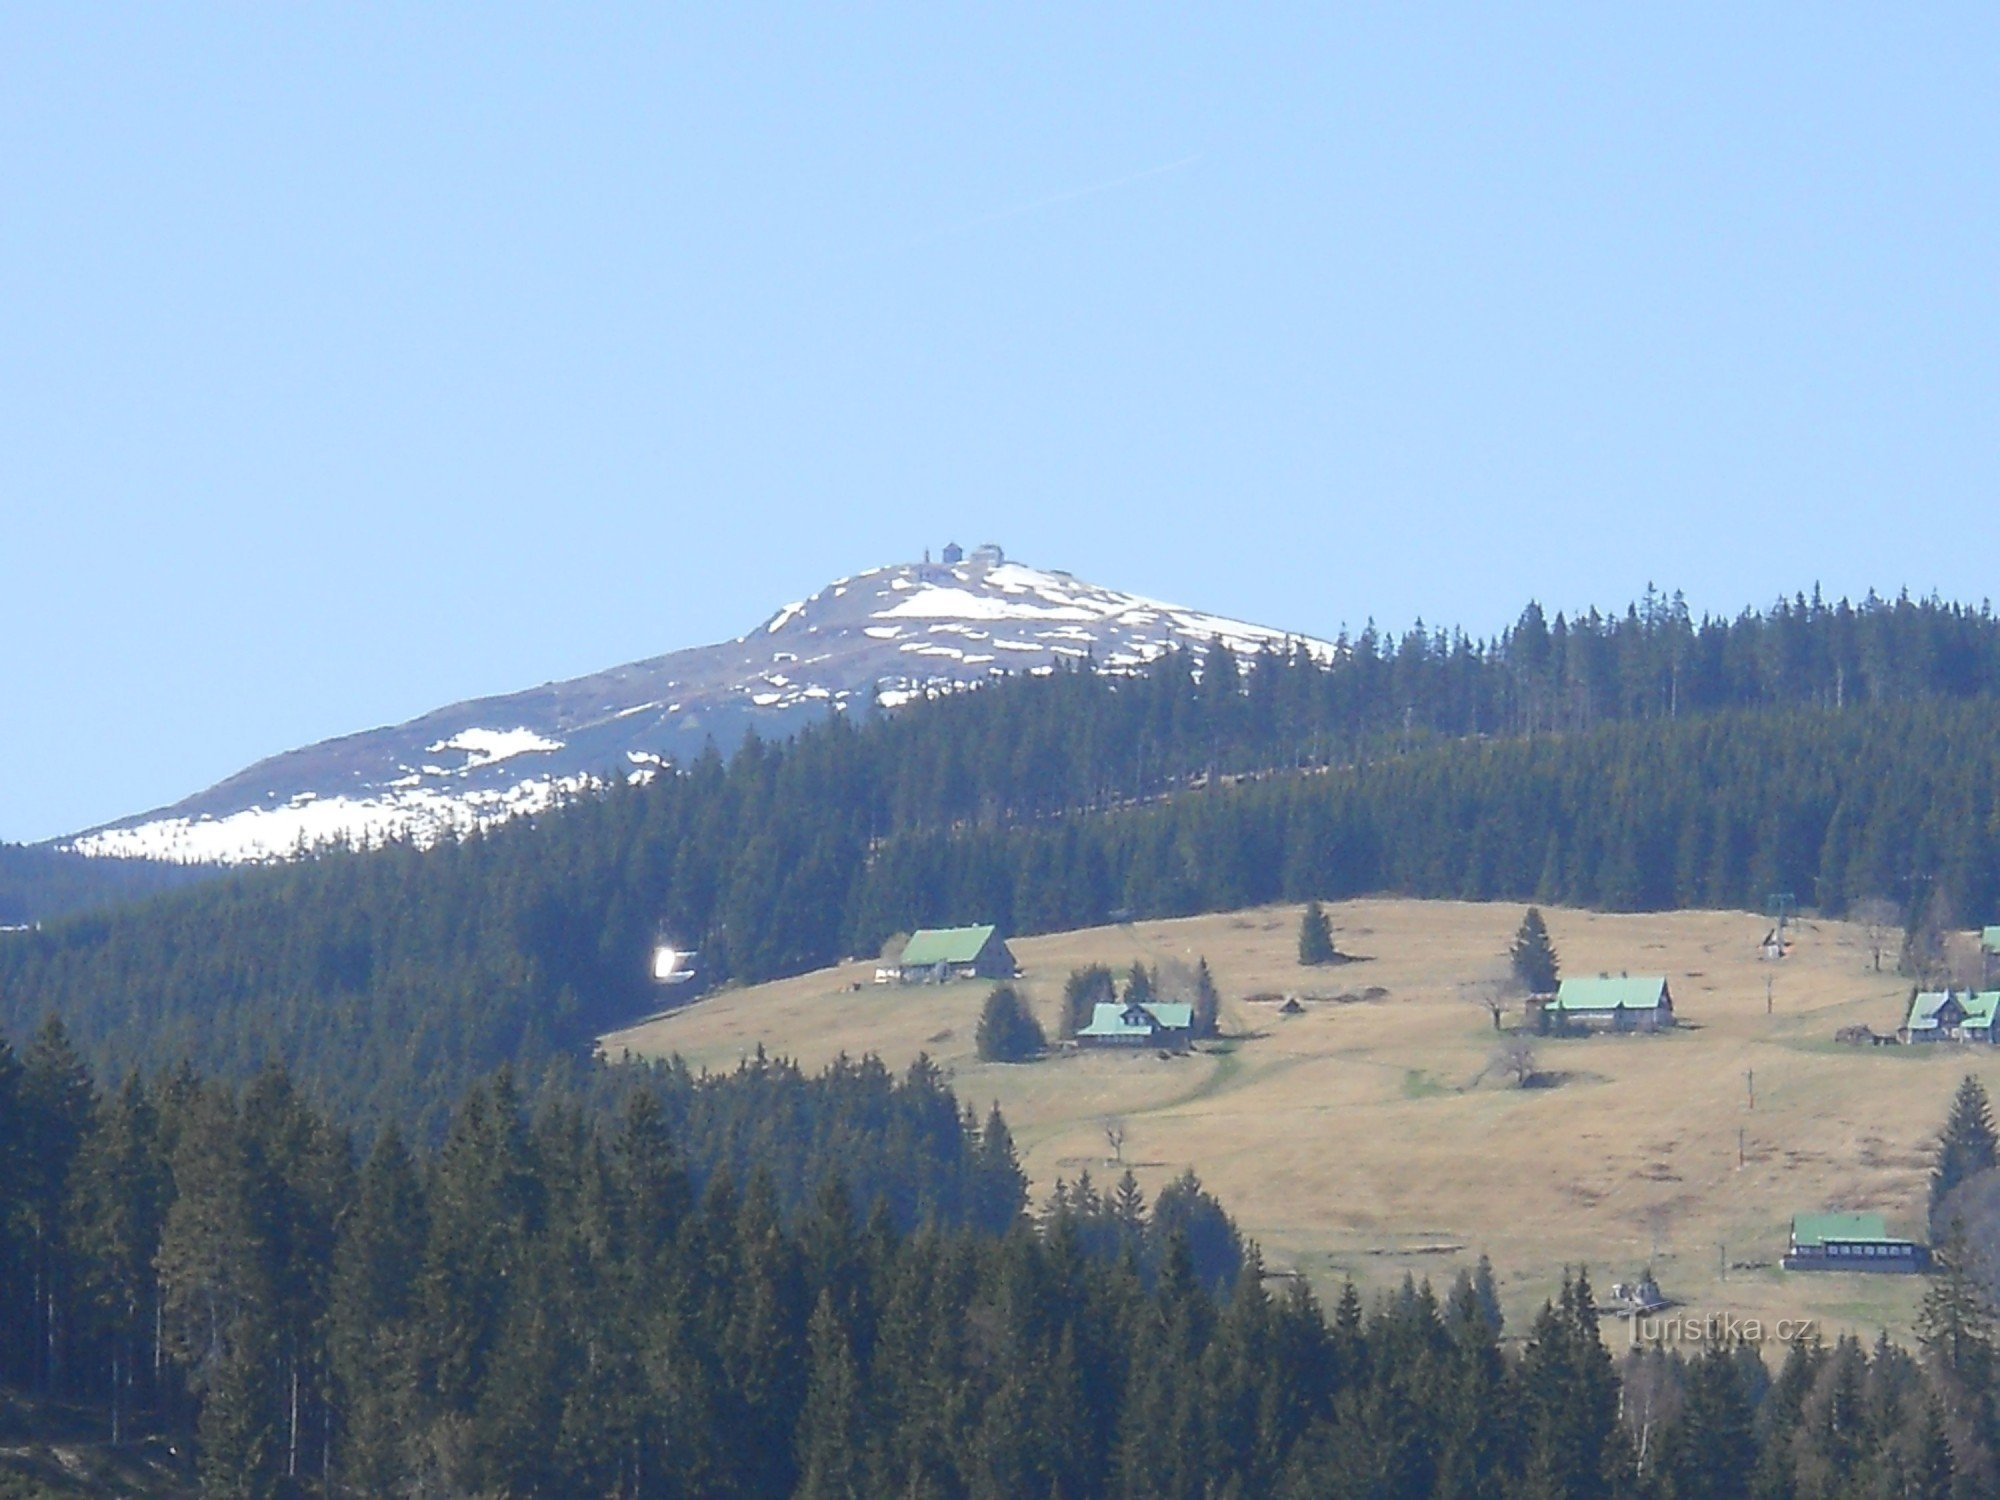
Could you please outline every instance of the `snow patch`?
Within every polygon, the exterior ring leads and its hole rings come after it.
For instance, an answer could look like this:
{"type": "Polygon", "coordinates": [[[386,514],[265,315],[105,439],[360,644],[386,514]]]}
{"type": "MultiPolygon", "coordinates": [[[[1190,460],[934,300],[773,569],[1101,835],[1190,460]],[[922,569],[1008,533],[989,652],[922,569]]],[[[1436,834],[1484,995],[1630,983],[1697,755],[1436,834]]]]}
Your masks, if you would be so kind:
{"type": "MultiPolygon", "coordinates": [[[[563,748],[563,741],[546,738],[523,726],[511,730],[467,729],[427,747],[432,755],[447,750],[463,751],[469,757],[462,770],[470,770],[523,754],[555,751],[563,748]]],[[[444,774],[442,770],[426,766],[426,772],[444,774]]]]}
{"type": "Polygon", "coordinates": [[[95,832],[72,840],[66,848],[90,857],[148,858],[186,864],[269,862],[346,842],[368,848],[402,836],[423,847],[547,807],[596,783],[591,776],[530,778],[499,790],[402,789],[368,797],[304,797],[279,807],[253,807],[221,817],[173,818],[95,832]]]}

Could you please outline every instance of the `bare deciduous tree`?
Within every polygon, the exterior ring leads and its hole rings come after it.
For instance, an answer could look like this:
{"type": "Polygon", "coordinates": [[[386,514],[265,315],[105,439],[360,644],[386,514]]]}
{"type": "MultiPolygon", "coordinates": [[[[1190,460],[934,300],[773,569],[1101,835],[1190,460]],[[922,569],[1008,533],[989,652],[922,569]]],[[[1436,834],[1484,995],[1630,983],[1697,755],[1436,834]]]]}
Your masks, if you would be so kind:
{"type": "Polygon", "coordinates": [[[1537,1075],[1537,1054],[1532,1038],[1523,1034],[1517,1034],[1509,1037],[1496,1048],[1490,1066],[1513,1079],[1518,1087],[1526,1088],[1537,1075]]]}
{"type": "Polygon", "coordinates": [[[1874,896],[1861,899],[1854,903],[1851,913],[1854,920],[1862,927],[1865,941],[1870,953],[1873,970],[1880,973],[1882,965],[1882,955],[1892,936],[1900,927],[1901,917],[1900,909],[1895,902],[1885,897],[1874,896]]]}
{"type": "Polygon", "coordinates": [[[1508,967],[1503,966],[1472,980],[1459,983],[1456,988],[1461,1000],[1479,1007],[1488,1013],[1494,1032],[1503,1032],[1503,1017],[1507,1006],[1525,996],[1525,988],[1508,967]]]}
{"type": "Polygon", "coordinates": [[[1122,1117],[1109,1117],[1103,1123],[1103,1132],[1115,1162],[1122,1164],[1122,1149],[1126,1135],[1126,1126],[1122,1117]]]}

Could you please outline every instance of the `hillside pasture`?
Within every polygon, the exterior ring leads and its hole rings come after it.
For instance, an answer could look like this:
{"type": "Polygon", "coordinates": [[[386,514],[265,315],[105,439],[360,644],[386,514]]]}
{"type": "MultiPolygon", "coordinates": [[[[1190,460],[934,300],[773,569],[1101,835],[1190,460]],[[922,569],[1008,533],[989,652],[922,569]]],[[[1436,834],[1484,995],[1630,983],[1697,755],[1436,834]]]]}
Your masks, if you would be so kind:
{"type": "Polygon", "coordinates": [[[1018,984],[1053,1038],[1063,982],[1073,967],[1207,957],[1223,995],[1222,1036],[1185,1057],[1064,1050],[1031,1065],[983,1064],[974,1053],[974,1026],[990,985],[875,986],[869,962],[715,994],[602,1040],[607,1054],[682,1055],[692,1065],[725,1070],[758,1045],[811,1066],[873,1051],[896,1067],[925,1052],[949,1069],[964,1100],[1006,1112],[1039,1201],[1059,1178],[1109,1180],[1129,1164],[1150,1191],[1190,1166],[1221,1197],[1276,1271],[1307,1274],[1325,1295],[1344,1275],[1378,1288],[1410,1272],[1442,1282],[1484,1250],[1495,1262],[1515,1332],[1568,1265],[1586,1264],[1601,1291],[1649,1266],[1689,1315],[1821,1319],[1825,1331],[1908,1332],[1922,1288],[1918,1278],[1779,1272],[1790,1215],[1820,1208],[1879,1209],[1896,1229],[1922,1238],[1929,1151],[1959,1078],[1971,1070],[2000,1090],[2000,1055],[1985,1049],[1844,1046],[1832,1038],[1843,1025],[1894,1031],[1910,982],[1874,968],[1859,927],[1804,920],[1783,962],[1758,958],[1765,919],[1728,911],[1625,915],[1546,909],[1565,974],[1666,973],[1684,1026],[1661,1035],[1535,1039],[1535,1086],[1519,1087],[1495,1059],[1500,1043],[1477,987],[1500,972],[1521,906],[1368,899],[1328,906],[1346,964],[1308,969],[1296,963],[1297,906],[1107,927],[1013,941],[1026,975],[1018,984]],[[1106,1123],[1122,1123],[1122,1146],[1114,1156],[1106,1123]],[[1283,1015],[1281,997],[1296,995],[1304,1013],[1283,1015]]]}

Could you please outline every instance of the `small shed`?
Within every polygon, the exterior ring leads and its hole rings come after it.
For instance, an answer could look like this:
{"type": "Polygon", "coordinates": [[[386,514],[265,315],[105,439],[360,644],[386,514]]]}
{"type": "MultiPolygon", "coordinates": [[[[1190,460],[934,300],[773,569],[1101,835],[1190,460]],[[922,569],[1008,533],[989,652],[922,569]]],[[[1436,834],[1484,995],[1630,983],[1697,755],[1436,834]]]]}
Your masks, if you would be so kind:
{"type": "Polygon", "coordinates": [[[1867,1212],[1825,1212],[1796,1215],[1793,1219],[1789,1246],[1781,1265],[1788,1271],[1852,1271],[1907,1274],[1925,1270],[1929,1260],[1927,1248],[1911,1240],[1890,1235],[1882,1214],[1867,1212]]]}
{"type": "Polygon", "coordinates": [[[2000,1007],[2000,991],[1957,991],[1948,990],[1920,992],[1914,996],[1900,1036],[1905,1043],[1918,1044],[1952,1041],[1991,1044],[1995,1041],[1994,1022],[2000,1007]]]}
{"type": "Polygon", "coordinates": [[[1595,978],[1566,978],[1561,981],[1557,995],[1542,1004],[1541,1015],[1546,1028],[1558,1030],[1658,1031],[1676,1024],[1669,984],[1665,976],[1603,976],[1595,978]]]}
{"type": "Polygon", "coordinates": [[[1175,1050],[1186,1050],[1192,1038],[1193,1008],[1190,1004],[1150,1002],[1101,1002],[1094,1005],[1091,1023],[1076,1032],[1076,1040],[1083,1046],[1165,1047],[1175,1050]]]}
{"type": "Polygon", "coordinates": [[[898,960],[897,971],[901,983],[922,983],[974,978],[1009,979],[1019,974],[1019,966],[1009,947],[992,924],[940,929],[921,929],[912,934],[898,960]]]}

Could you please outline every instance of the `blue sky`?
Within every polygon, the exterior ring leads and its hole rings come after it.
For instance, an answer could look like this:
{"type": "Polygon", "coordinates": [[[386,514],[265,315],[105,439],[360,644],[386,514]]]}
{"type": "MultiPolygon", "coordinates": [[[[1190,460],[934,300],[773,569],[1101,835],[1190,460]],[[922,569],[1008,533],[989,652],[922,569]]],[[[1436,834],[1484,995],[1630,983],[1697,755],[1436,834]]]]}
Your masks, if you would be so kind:
{"type": "Polygon", "coordinates": [[[1998,477],[1995,11],[1713,7],[1415,8],[843,8],[99,7],[10,5],[0,16],[0,387],[0,838],[43,838],[178,798],[266,754],[442,705],[731,635],[828,579],[959,538],[1105,583],[1308,632],[1423,620],[1494,632],[1524,604],[1621,606],[1651,581],[1722,613],[1801,589],[1991,593],[1998,477]]]}

